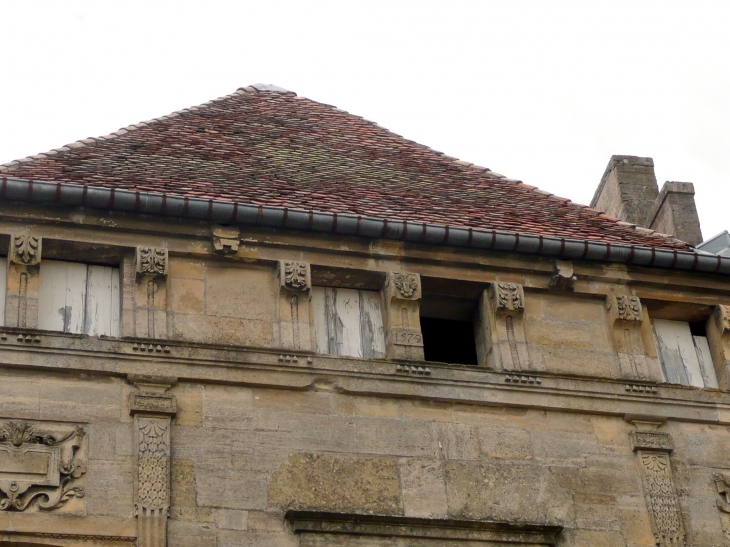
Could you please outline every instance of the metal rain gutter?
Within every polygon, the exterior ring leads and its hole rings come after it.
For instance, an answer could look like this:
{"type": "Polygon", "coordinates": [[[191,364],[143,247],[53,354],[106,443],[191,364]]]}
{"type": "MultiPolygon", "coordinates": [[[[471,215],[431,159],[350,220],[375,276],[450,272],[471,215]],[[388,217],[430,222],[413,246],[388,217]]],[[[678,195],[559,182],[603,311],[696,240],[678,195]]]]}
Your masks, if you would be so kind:
{"type": "Polygon", "coordinates": [[[47,182],[3,177],[0,189],[0,199],[46,204],[77,206],[212,221],[228,224],[237,224],[301,230],[470,248],[523,253],[566,259],[579,259],[621,263],[652,267],[712,273],[730,274],[730,257],[640,246],[573,239],[464,228],[363,216],[320,212],[216,200],[210,200],[56,182],[47,182]]]}

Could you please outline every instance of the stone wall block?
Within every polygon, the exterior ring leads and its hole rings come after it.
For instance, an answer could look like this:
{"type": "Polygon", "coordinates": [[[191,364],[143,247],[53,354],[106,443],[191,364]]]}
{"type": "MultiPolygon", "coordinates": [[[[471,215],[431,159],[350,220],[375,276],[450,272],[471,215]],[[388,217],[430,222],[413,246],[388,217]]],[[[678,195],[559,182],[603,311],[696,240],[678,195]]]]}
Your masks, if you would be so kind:
{"type": "Polygon", "coordinates": [[[423,345],[420,323],[420,302],[422,298],[421,280],[419,274],[399,272],[387,272],[385,281],[382,291],[384,323],[386,340],[386,353],[389,358],[420,361],[424,360],[423,345]]]}
{"type": "Polygon", "coordinates": [[[399,461],[403,503],[405,517],[440,518],[446,517],[448,513],[442,464],[439,460],[412,458],[404,458],[399,461]]]}

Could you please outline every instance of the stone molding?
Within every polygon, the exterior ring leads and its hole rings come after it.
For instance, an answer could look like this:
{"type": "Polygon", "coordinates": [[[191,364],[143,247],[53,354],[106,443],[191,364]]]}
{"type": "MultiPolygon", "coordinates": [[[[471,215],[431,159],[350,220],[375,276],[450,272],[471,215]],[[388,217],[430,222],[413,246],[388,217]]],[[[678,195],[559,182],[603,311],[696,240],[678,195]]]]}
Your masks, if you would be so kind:
{"type": "Polygon", "coordinates": [[[42,238],[29,235],[11,235],[11,243],[9,253],[9,258],[11,263],[27,266],[37,266],[41,263],[42,243],[42,238]]]}
{"type": "Polygon", "coordinates": [[[554,273],[549,282],[549,288],[568,291],[573,291],[577,280],[577,278],[574,274],[573,262],[560,260],[555,260],[555,268],[554,273]]]}
{"type": "MultiPolygon", "coordinates": [[[[301,511],[289,511],[285,515],[285,520],[289,522],[292,532],[303,537],[314,534],[370,536],[374,538],[383,536],[424,540],[440,540],[445,546],[457,545],[461,543],[471,546],[482,544],[486,547],[494,542],[533,546],[555,545],[562,528],[561,526],[533,524],[520,524],[501,522],[470,521],[449,519],[432,519],[408,517],[301,511]]],[[[362,545],[371,545],[365,539],[362,545]]]]}
{"type": "Polygon", "coordinates": [[[137,275],[162,276],[166,276],[168,272],[168,248],[136,247],[136,258],[135,262],[136,268],[137,275]]]}
{"type": "Polygon", "coordinates": [[[60,428],[55,424],[43,424],[39,426],[25,421],[5,421],[0,427],[0,511],[52,510],[61,507],[73,497],[84,498],[85,492],[78,480],[86,471],[86,460],[79,454],[85,433],[81,426],[65,427],[60,428]]]}

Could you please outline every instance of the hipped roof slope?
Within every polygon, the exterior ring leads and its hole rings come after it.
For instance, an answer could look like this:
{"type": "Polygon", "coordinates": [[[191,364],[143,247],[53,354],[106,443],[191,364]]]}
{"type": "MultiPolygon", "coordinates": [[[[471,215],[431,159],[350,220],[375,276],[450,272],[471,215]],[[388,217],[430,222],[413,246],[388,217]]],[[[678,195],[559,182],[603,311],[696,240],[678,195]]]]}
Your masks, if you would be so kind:
{"type": "Polygon", "coordinates": [[[692,247],[671,237],[636,228],[599,212],[433,150],[406,139],[360,117],[274,87],[257,85],[243,88],[230,95],[156,119],[133,125],[105,137],[85,139],[62,148],[0,166],[1,176],[198,198],[417,222],[449,226],[690,251],[692,247]]]}

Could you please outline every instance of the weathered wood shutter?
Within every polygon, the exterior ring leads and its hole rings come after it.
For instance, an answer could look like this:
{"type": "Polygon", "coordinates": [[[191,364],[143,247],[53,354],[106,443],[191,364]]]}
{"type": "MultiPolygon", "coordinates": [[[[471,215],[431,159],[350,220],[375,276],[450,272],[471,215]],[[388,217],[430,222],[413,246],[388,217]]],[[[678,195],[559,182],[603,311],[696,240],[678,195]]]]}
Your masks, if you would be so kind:
{"type": "Polygon", "coordinates": [[[314,319],[317,352],[338,355],[371,358],[385,358],[385,339],[379,292],[375,291],[322,287],[313,287],[311,296],[314,319]]]}
{"type": "Polygon", "coordinates": [[[702,387],[718,388],[718,382],[706,336],[692,336],[688,322],[654,319],[653,323],[658,345],[659,355],[665,380],[672,383],[702,387]]]}
{"type": "Polygon", "coordinates": [[[44,260],[40,275],[38,314],[38,325],[40,329],[92,335],[119,336],[119,269],[115,268],[68,262],[44,260]]]}

